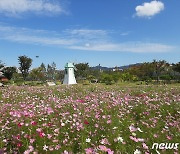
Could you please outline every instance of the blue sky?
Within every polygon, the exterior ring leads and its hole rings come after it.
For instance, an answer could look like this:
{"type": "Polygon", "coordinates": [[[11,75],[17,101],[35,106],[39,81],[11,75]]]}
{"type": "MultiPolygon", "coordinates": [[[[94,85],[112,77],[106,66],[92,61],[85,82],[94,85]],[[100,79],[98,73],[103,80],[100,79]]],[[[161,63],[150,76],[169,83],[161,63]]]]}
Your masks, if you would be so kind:
{"type": "Polygon", "coordinates": [[[66,62],[73,62],[77,63],[82,62],[89,62],[90,66],[95,66],[99,64],[110,67],[119,66],[135,63],[151,61],[154,59],[161,60],[163,59],[173,63],[179,62],[180,58],[180,0],[163,0],[159,1],[143,0],[79,0],[0,0],[0,58],[7,66],[18,66],[17,56],[26,55],[33,59],[33,67],[37,67],[43,62],[46,64],[56,63],[58,69],[62,69],[66,62]],[[39,59],[35,57],[39,55],[39,59]]]}

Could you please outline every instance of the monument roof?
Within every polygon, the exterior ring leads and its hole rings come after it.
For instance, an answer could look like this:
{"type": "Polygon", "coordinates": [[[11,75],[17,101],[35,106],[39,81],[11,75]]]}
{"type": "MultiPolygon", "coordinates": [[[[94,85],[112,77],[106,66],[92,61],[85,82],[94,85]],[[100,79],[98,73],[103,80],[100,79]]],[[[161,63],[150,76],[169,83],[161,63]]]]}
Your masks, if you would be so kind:
{"type": "Polygon", "coordinates": [[[66,63],[65,68],[74,68],[74,65],[71,63],[66,63]]]}

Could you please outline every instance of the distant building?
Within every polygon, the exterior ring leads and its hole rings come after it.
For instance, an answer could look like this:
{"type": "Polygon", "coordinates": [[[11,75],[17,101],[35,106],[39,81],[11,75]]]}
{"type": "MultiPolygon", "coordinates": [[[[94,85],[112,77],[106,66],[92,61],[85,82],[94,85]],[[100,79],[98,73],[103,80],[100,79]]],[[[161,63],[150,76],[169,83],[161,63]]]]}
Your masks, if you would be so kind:
{"type": "Polygon", "coordinates": [[[76,84],[77,84],[74,73],[75,66],[71,63],[67,63],[65,66],[65,74],[63,84],[67,85],[76,84]]]}
{"type": "Polygon", "coordinates": [[[112,70],[113,72],[116,71],[123,71],[123,69],[121,69],[121,68],[116,66],[116,68],[115,66],[112,70]]]}

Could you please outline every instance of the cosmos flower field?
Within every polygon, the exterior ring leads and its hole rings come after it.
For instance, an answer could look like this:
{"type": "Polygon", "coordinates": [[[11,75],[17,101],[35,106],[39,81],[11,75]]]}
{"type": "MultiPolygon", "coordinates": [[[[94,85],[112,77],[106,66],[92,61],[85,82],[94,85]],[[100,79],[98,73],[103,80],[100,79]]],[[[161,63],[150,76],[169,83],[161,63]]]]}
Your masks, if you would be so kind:
{"type": "Polygon", "coordinates": [[[103,153],[114,154],[118,153],[127,154],[159,153],[178,154],[178,149],[152,149],[153,143],[178,143],[180,138],[180,87],[176,86],[157,85],[149,86],[120,86],[114,85],[110,86],[100,85],[77,85],[73,86],[38,87],[22,86],[11,86],[0,89],[0,153],[51,153],[55,154],[62,153],[66,154],[75,153],[84,153],[88,154],[103,153]]]}

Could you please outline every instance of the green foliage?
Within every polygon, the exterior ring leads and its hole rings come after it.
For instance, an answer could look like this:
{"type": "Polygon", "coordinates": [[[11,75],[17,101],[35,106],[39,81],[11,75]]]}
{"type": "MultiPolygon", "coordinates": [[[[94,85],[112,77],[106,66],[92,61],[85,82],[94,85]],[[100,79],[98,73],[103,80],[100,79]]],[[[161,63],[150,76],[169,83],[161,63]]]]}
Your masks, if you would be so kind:
{"type": "Polygon", "coordinates": [[[45,73],[46,71],[46,67],[44,63],[43,62],[40,66],[40,68],[43,70],[41,71],[45,73]]]}
{"type": "Polygon", "coordinates": [[[180,72],[180,62],[177,63],[172,65],[174,66],[172,67],[174,71],[178,72],[179,74],[180,72]]]}
{"type": "Polygon", "coordinates": [[[123,72],[121,76],[124,81],[131,81],[133,76],[134,75],[132,75],[128,72],[124,72],[124,74],[123,72]]]}
{"type": "Polygon", "coordinates": [[[40,81],[27,81],[23,84],[25,85],[32,86],[42,86],[44,83],[40,81]]]}
{"type": "Polygon", "coordinates": [[[3,73],[6,78],[8,78],[8,80],[12,80],[10,79],[12,78],[14,73],[16,73],[16,68],[14,67],[6,67],[3,69],[3,73]]]}
{"type": "Polygon", "coordinates": [[[158,82],[159,82],[160,76],[163,71],[165,71],[165,70],[169,65],[165,60],[159,61],[154,60],[152,64],[153,64],[153,66],[155,74],[157,81],[158,82]]]}
{"type": "Polygon", "coordinates": [[[89,85],[90,84],[89,80],[83,80],[83,85],[89,85]]]}
{"type": "Polygon", "coordinates": [[[160,78],[162,80],[170,81],[172,78],[173,77],[167,74],[163,74],[165,75],[161,75],[160,78]]]}
{"type": "MultiPolygon", "coordinates": [[[[75,75],[78,82],[78,83],[82,83],[84,80],[88,80],[88,82],[93,83],[97,83],[101,82],[106,84],[109,85],[116,83],[125,81],[132,82],[143,81],[146,83],[155,83],[155,81],[158,83],[163,83],[180,82],[180,62],[171,65],[165,61],[164,60],[160,60],[160,61],[155,60],[152,62],[146,62],[141,64],[133,65],[124,70],[120,70],[116,67],[115,71],[109,71],[111,70],[106,71],[96,68],[95,70],[90,68],[88,63],[81,63],[75,64],[75,75]]],[[[21,56],[18,58],[20,66],[20,71],[22,72],[22,76],[24,79],[41,81],[52,80],[57,81],[55,80],[60,80],[62,81],[64,77],[64,70],[60,71],[56,69],[56,65],[54,62],[51,64],[47,64],[47,68],[43,62],[40,66],[40,67],[32,69],[32,70],[29,75],[29,69],[32,63],[32,59],[31,59],[26,56],[21,56]]],[[[5,76],[9,78],[10,80],[13,76],[13,80],[22,80],[20,79],[15,79],[18,78],[22,78],[17,76],[17,74],[13,75],[13,69],[14,68],[10,67],[5,76]]],[[[4,65],[0,60],[0,68],[4,67],[4,65]]]]}
{"type": "Polygon", "coordinates": [[[120,78],[120,74],[118,73],[113,73],[112,76],[113,81],[116,83],[117,83],[120,78]]]}
{"type": "Polygon", "coordinates": [[[45,79],[45,75],[43,71],[43,68],[41,67],[36,68],[32,69],[29,75],[29,77],[31,80],[35,80],[35,81],[39,80],[44,81],[45,79]]]}
{"type": "Polygon", "coordinates": [[[86,78],[90,81],[91,81],[95,79],[95,76],[91,75],[90,75],[86,78]]]}
{"type": "Polygon", "coordinates": [[[21,73],[14,73],[12,77],[12,79],[14,82],[18,82],[21,81],[19,82],[23,81],[23,78],[21,73]]]}
{"type": "Polygon", "coordinates": [[[75,70],[75,75],[77,79],[87,78],[89,73],[89,64],[87,63],[77,63],[79,64],[75,64],[76,72],[75,70]]]}
{"type": "Polygon", "coordinates": [[[29,70],[32,64],[32,59],[24,55],[25,56],[19,56],[18,59],[20,67],[19,68],[21,72],[24,79],[25,81],[29,73],[29,70]]]}
{"type": "Polygon", "coordinates": [[[50,80],[55,80],[56,72],[56,65],[54,61],[50,66],[48,63],[47,70],[47,79],[50,80]]]}
{"type": "Polygon", "coordinates": [[[102,74],[101,81],[101,82],[106,84],[107,85],[112,85],[113,83],[113,79],[112,75],[108,74],[104,74],[106,73],[102,74]]]}
{"type": "Polygon", "coordinates": [[[122,75],[123,80],[134,81],[142,81],[151,82],[152,80],[156,80],[157,83],[160,83],[160,80],[166,80],[179,79],[180,74],[178,74],[179,63],[175,64],[174,63],[172,67],[170,64],[163,60],[158,61],[154,60],[155,61],[151,62],[140,64],[136,66],[133,66],[124,71],[124,72],[122,75]],[[135,76],[130,76],[133,75],[135,76]]]}

